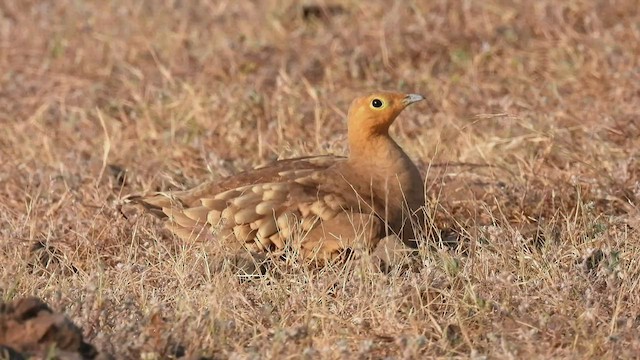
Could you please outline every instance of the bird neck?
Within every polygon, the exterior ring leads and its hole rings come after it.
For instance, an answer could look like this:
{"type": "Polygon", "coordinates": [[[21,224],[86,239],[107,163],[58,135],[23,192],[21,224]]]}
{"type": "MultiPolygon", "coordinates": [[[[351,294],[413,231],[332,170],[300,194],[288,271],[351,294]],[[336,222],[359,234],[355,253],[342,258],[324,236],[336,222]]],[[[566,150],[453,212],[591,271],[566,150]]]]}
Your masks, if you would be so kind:
{"type": "Polygon", "coordinates": [[[349,142],[350,158],[354,163],[367,164],[373,163],[382,165],[388,162],[398,159],[398,156],[404,157],[406,155],[400,147],[390,136],[387,132],[380,133],[376,132],[370,133],[349,133],[349,142]]]}
{"type": "MultiPolygon", "coordinates": [[[[386,200],[385,206],[395,210],[395,214],[399,216],[403,213],[401,209],[404,203],[412,213],[424,204],[424,184],[421,174],[413,162],[398,144],[386,133],[363,139],[362,137],[350,138],[350,153],[347,167],[358,170],[354,173],[359,177],[357,181],[369,183],[375,194],[383,195],[386,200]],[[371,177],[368,179],[362,179],[362,175],[371,177]]],[[[393,222],[399,219],[388,219],[393,222]]]]}
{"type": "Polygon", "coordinates": [[[349,142],[350,150],[349,161],[352,167],[363,169],[365,173],[369,173],[374,181],[387,182],[392,178],[398,178],[395,182],[400,180],[400,184],[404,189],[413,188],[417,186],[421,187],[421,177],[418,169],[409,157],[403,150],[391,137],[387,132],[383,133],[369,134],[369,137],[363,137],[362,135],[355,137],[350,136],[349,142]]]}

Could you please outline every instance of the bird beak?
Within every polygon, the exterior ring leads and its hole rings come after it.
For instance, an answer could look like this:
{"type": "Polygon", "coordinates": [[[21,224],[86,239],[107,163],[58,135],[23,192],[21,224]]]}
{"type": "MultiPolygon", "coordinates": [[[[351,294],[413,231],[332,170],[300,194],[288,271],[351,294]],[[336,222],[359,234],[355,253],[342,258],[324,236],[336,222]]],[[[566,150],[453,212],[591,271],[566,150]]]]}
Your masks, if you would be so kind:
{"type": "Polygon", "coordinates": [[[402,101],[405,106],[407,106],[413,103],[424,100],[425,98],[424,96],[417,94],[409,94],[405,96],[402,101]]]}

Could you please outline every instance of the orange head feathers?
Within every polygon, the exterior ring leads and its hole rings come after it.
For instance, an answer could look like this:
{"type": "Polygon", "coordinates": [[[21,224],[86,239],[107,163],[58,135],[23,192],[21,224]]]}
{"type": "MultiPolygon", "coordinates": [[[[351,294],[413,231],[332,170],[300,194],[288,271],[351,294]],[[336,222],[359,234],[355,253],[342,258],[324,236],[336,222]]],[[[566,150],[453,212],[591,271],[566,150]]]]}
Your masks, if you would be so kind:
{"type": "Polygon", "coordinates": [[[352,101],[348,114],[348,129],[349,133],[355,132],[359,133],[359,136],[386,135],[390,126],[398,115],[409,105],[425,99],[422,95],[385,92],[381,92],[358,98],[352,101]]]}
{"type": "Polygon", "coordinates": [[[349,109],[347,123],[348,121],[348,130],[349,144],[352,149],[362,142],[369,143],[377,137],[387,137],[389,128],[396,118],[408,105],[425,99],[422,95],[416,94],[408,94],[389,92],[379,92],[353,100],[349,109]]]}

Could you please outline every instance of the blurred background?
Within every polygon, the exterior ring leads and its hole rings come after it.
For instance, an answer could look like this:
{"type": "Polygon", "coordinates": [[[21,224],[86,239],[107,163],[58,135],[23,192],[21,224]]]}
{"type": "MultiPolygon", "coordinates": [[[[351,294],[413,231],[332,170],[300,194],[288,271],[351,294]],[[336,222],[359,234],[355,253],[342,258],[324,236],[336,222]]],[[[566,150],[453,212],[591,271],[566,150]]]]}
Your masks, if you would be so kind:
{"type": "MultiPolygon", "coordinates": [[[[184,152],[203,158],[197,166],[229,161],[242,167],[290,153],[344,150],[344,115],[352,97],[379,89],[424,93],[430,103],[412,111],[397,127],[398,134],[422,161],[433,159],[468,161],[486,160],[514,163],[513,157],[538,157],[559,167],[576,166],[587,155],[595,155],[605,143],[630,152],[638,133],[639,70],[638,3],[619,0],[553,2],[549,1],[403,1],[379,2],[339,1],[141,1],[134,3],[115,1],[4,1],[0,8],[0,120],[16,132],[10,141],[18,145],[27,142],[44,151],[37,160],[53,166],[59,162],[91,161],[103,145],[86,141],[104,136],[96,113],[101,112],[112,143],[111,162],[166,169],[186,166],[177,159],[184,152]]],[[[589,166],[599,168],[606,159],[598,159],[589,166]]],[[[11,157],[34,158],[23,153],[11,157]]]]}

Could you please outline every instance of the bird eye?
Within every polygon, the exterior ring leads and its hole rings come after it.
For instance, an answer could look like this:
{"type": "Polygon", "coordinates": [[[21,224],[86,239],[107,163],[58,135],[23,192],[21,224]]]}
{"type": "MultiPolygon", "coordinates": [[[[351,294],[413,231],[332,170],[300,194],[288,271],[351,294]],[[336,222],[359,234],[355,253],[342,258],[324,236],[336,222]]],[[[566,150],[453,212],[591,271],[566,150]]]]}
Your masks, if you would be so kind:
{"type": "Polygon", "coordinates": [[[375,108],[381,108],[383,106],[383,102],[379,99],[375,98],[377,99],[372,100],[371,105],[375,108]]]}

